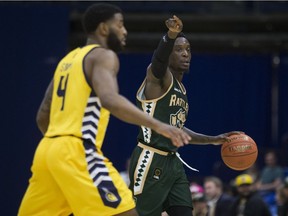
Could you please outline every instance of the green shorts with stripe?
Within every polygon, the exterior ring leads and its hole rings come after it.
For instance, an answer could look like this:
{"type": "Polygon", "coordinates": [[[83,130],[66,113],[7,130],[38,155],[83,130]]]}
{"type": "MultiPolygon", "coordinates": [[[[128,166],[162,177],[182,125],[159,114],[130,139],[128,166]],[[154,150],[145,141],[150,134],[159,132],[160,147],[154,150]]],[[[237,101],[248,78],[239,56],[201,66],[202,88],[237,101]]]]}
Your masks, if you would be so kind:
{"type": "Polygon", "coordinates": [[[131,179],[130,189],[132,190],[136,205],[137,210],[140,216],[148,215],[151,216],[160,216],[162,211],[164,211],[172,206],[187,206],[192,208],[192,200],[188,182],[182,162],[178,158],[175,153],[168,153],[148,146],[143,144],[139,143],[132,153],[130,165],[130,181],[131,179]]]}

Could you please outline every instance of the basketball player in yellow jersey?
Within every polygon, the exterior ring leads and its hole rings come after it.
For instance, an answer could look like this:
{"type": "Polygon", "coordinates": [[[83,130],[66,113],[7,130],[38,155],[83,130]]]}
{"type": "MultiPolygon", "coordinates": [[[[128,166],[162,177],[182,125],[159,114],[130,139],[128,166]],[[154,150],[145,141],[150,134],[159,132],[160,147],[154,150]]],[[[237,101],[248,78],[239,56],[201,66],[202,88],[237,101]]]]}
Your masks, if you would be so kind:
{"type": "Polygon", "coordinates": [[[72,213],[76,216],[91,216],[120,215],[124,216],[137,215],[132,194],[118,172],[107,158],[102,154],[101,149],[109,119],[110,113],[122,120],[129,123],[151,128],[158,133],[170,139],[175,146],[181,146],[188,143],[191,138],[185,132],[172,126],[160,122],[141,111],[124,97],[118,94],[117,74],[119,69],[119,62],[116,52],[124,46],[127,32],[124,26],[122,11],[118,7],[108,4],[96,4],[89,7],[84,15],[83,26],[88,36],[87,45],[72,51],[60,61],[37,114],[37,123],[44,136],[36,150],[32,167],[32,176],[29,182],[29,186],[22,201],[18,215],[23,216],[64,216],[72,213]]]}

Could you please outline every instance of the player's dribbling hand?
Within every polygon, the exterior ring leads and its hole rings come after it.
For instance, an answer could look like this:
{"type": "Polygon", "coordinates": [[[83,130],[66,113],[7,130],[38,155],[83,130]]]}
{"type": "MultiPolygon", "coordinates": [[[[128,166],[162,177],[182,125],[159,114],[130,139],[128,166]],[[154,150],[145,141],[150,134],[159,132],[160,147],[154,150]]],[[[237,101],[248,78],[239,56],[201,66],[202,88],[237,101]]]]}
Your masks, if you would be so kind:
{"type": "Polygon", "coordinates": [[[182,19],[180,19],[175,15],[173,15],[173,17],[166,20],[165,23],[168,29],[172,32],[177,33],[181,32],[183,28],[183,24],[181,20],[182,19]]]}
{"type": "Polygon", "coordinates": [[[180,129],[176,127],[171,126],[167,124],[161,124],[161,127],[158,127],[156,132],[170,139],[171,139],[173,145],[177,147],[180,147],[185,145],[188,144],[191,139],[191,138],[187,133],[180,129]]]}
{"type": "Polygon", "coordinates": [[[218,145],[220,145],[226,142],[230,142],[230,140],[229,136],[234,135],[238,135],[245,134],[244,132],[240,131],[232,131],[230,132],[218,135],[215,138],[215,142],[213,142],[213,144],[218,145]]]}

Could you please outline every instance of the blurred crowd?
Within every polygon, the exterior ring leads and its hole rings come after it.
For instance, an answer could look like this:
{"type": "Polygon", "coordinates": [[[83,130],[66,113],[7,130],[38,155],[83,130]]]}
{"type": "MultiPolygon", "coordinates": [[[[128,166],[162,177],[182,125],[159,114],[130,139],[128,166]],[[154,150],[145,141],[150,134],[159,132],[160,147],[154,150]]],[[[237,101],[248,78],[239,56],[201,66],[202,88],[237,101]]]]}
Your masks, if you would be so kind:
{"type": "Polygon", "coordinates": [[[205,177],[202,182],[191,182],[190,189],[194,207],[193,212],[193,216],[288,216],[288,177],[283,168],[277,164],[277,157],[275,151],[269,151],[264,155],[265,166],[259,171],[256,164],[241,173],[237,177],[227,184],[223,184],[222,180],[218,177],[214,176],[205,177]]]}

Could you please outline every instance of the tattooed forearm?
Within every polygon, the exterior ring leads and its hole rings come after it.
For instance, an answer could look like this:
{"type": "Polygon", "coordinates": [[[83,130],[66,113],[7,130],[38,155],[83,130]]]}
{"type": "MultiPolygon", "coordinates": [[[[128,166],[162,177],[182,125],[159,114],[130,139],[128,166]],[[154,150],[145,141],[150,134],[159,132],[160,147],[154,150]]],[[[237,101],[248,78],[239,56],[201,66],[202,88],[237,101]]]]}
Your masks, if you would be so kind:
{"type": "Polygon", "coordinates": [[[49,123],[50,111],[52,98],[53,86],[53,80],[52,80],[49,85],[47,90],[46,91],[45,96],[39,108],[36,119],[38,127],[44,136],[48,128],[49,123]]]}
{"type": "Polygon", "coordinates": [[[42,106],[41,105],[42,112],[49,113],[50,113],[50,110],[52,98],[52,94],[48,94],[50,95],[45,95],[45,98],[44,98],[42,106]]]}

